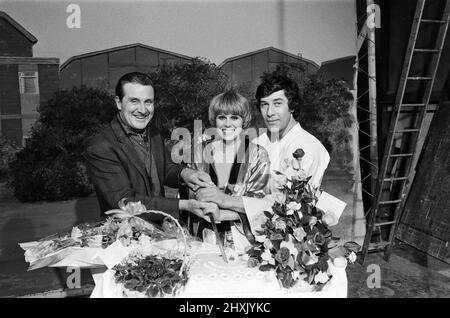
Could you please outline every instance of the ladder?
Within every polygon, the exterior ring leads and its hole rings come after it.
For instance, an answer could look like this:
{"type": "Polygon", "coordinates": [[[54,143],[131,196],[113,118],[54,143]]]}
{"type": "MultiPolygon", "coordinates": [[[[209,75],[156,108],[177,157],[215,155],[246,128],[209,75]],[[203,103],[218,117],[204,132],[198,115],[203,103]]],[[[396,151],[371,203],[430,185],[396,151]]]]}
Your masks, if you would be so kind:
{"type": "Polygon", "coordinates": [[[426,0],[417,0],[417,3],[400,79],[396,95],[382,160],[377,180],[365,237],[362,250],[359,256],[359,261],[363,264],[368,252],[385,250],[384,257],[386,261],[389,259],[397,228],[414,175],[413,161],[415,157],[419,135],[423,128],[423,120],[429,104],[435,78],[444,44],[449,22],[450,0],[446,0],[441,20],[422,19],[426,0]],[[434,48],[417,48],[416,43],[420,27],[428,24],[433,24],[439,27],[434,48]],[[430,61],[428,65],[428,73],[417,76],[409,74],[415,56],[428,54],[430,61]],[[423,84],[424,90],[419,90],[420,96],[417,102],[404,102],[405,92],[408,85],[413,85],[419,83],[423,84]],[[401,114],[410,108],[418,110],[411,127],[400,127],[399,123],[401,114]],[[374,233],[382,234],[382,227],[388,227],[388,240],[383,239],[381,235],[378,242],[372,242],[374,233]],[[388,207],[391,211],[383,217],[383,207],[388,207]],[[386,198],[386,185],[390,186],[389,198],[386,198]],[[401,146],[396,148],[396,139],[400,139],[401,146]]]}

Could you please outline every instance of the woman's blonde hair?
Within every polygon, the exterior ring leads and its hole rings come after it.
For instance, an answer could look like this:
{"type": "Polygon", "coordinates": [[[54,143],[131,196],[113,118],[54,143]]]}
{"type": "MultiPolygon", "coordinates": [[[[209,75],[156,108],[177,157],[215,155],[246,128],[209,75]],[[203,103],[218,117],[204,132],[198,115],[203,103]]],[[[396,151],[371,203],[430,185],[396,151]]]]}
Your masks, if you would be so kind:
{"type": "Polygon", "coordinates": [[[228,114],[237,115],[241,116],[243,120],[243,128],[246,129],[250,124],[252,115],[249,103],[247,99],[236,91],[232,89],[220,94],[219,94],[212,98],[209,107],[209,120],[212,126],[215,126],[215,121],[218,115],[224,114],[228,114]]]}

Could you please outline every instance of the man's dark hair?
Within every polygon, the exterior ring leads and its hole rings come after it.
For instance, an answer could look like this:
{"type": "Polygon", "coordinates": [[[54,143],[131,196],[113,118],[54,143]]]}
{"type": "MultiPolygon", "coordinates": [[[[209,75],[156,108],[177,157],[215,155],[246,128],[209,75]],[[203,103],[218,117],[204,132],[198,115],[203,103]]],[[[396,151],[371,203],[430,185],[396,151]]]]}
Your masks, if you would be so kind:
{"type": "Polygon", "coordinates": [[[297,113],[299,109],[300,98],[299,93],[299,88],[296,82],[285,75],[273,74],[263,76],[261,84],[257,88],[255,96],[257,103],[257,107],[260,112],[260,105],[261,99],[270,95],[277,91],[284,90],[285,96],[287,97],[289,109],[297,113]]]}
{"type": "Polygon", "coordinates": [[[124,95],[123,89],[123,86],[128,83],[135,83],[147,86],[152,86],[153,88],[153,83],[150,77],[146,74],[139,72],[132,72],[124,75],[120,78],[116,86],[115,91],[116,97],[117,95],[121,101],[124,95]]]}

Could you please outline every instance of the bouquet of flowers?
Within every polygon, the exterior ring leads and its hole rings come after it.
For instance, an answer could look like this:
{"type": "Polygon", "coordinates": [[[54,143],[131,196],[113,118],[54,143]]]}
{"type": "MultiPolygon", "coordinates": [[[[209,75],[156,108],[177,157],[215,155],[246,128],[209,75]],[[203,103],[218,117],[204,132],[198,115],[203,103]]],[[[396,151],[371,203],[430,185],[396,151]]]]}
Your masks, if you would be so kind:
{"type": "Polygon", "coordinates": [[[163,297],[167,295],[173,296],[187,281],[187,272],[186,267],[183,267],[183,261],[178,258],[168,258],[159,256],[151,255],[145,257],[136,255],[128,258],[120,264],[113,267],[115,282],[122,285],[126,290],[142,293],[149,297],[163,297]]]}
{"type": "Polygon", "coordinates": [[[301,159],[304,155],[303,149],[298,149],[292,154],[293,158],[285,160],[283,169],[284,173],[276,172],[272,194],[275,200],[271,211],[264,211],[267,220],[262,226],[262,230],[257,230],[256,241],[247,252],[249,256],[248,266],[253,267],[259,266],[260,271],[275,270],[278,278],[286,289],[292,287],[300,280],[304,280],[319,289],[325,285],[331,277],[328,270],[328,261],[340,257],[344,257],[351,263],[356,260],[356,253],[360,248],[358,244],[349,242],[342,246],[338,246],[339,239],[332,236],[332,232],[327,228],[327,220],[322,211],[314,206],[318,199],[315,192],[308,183],[310,177],[306,177],[305,173],[301,168],[301,159]]]}
{"type": "MultiPolygon", "coordinates": [[[[155,211],[151,210],[144,213],[153,213],[162,214],[174,222],[169,226],[165,226],[166,233],[175,233],[177,240],[171,239],[150,242],[145,246],[139,246],[128,252],[126,256],[112,266],[105,273],[101,274],[100,286],[96,286],[93,293],[96,292],[96,297],[157,297],[174,296],[187,281],[188,277],[188,271],[187,266],[189,247],[194,248],[195,244],[189,246],[188,242],[193,239],[180,224],[176,219],[162,211],[155,211]],[[183,248],[181,251],[178,238],[182,238],[183,248]]],[[[119,217],[121,213],[119,210],[119,217]]]]}

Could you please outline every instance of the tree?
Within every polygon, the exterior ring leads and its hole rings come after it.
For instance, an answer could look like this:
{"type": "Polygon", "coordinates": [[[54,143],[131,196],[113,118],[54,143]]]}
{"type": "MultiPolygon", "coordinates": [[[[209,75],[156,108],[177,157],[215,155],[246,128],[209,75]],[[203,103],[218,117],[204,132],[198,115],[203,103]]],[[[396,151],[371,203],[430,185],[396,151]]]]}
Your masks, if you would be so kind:
{"type": "Polygon", "coordinates": [[[40,106],[38,110],[40,114],[39,119],[32,128],[31,136],[22,150],[18,152],[16,158],[11,164],[11,178],[8,183],[14,194],[20,201],[57,200],[65,200],[75,197],[89,195],[93,190],[87,176],[83,162],[82,152],[88,139],[101,129],[112,119],[116,110],[113,97],[106,92],[96,89],[83,87],[58,92],[46,103],[40,106]]]}
{"type": "Polygon", "coordinates": [[[155,85],[155,98],[157,106],[155,113],[155,118],[157,125],[161,130],[162,134],[166,139],[170,138],[171,131],[177,127],[184,127],[192,131],[194,120],[202,120],[205,126],[209,125],[208,114],[209,101],[216,95],[223,92],[227,86],[227,77],[217,66],[204,59],[196,58],[191,63],[187,64],[166,65],[149,74],[155,85]]]}

